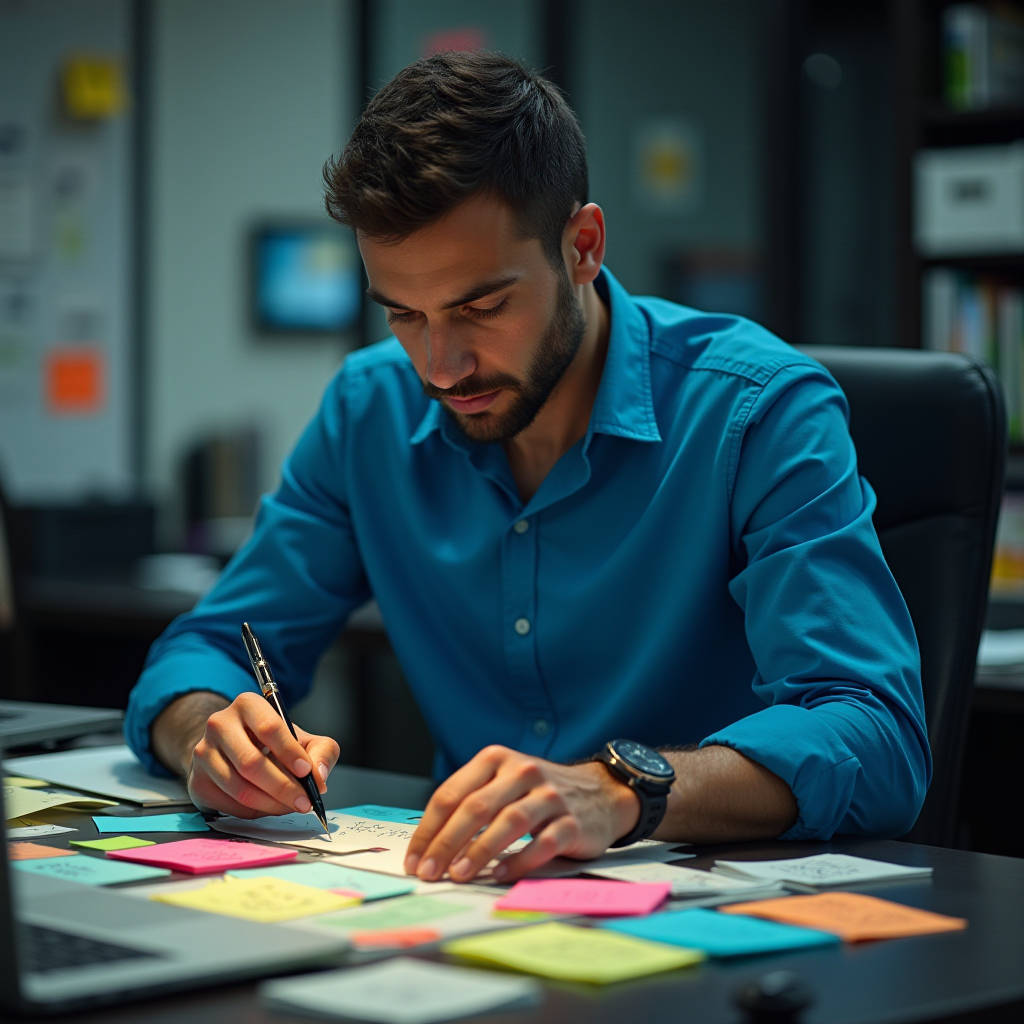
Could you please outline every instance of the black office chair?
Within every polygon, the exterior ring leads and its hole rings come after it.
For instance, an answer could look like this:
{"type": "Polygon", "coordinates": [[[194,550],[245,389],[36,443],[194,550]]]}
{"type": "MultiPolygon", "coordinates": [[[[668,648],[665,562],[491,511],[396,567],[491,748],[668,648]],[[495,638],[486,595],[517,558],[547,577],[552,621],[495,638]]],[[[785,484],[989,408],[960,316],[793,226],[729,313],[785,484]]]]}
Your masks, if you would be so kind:
{"type": "Polygon", "coordinates": [[[985,365],[960,355],[895,349],[805,346],[802,350],[825,366],[846,393],[851,409],[851,432],[857,451],[860,471],[879,497],[874,521],[885,557],[908,605],[920,645],[926,716],[934,764],[933,781],[919,819],[906,838],[931,845],[954,846],[956,838],[959,785],[970,714],[977,650],[984,621],[996,525],[1003,488],[1006,456],[1006,423],[1002,392],[992,372],[985,365]]]}

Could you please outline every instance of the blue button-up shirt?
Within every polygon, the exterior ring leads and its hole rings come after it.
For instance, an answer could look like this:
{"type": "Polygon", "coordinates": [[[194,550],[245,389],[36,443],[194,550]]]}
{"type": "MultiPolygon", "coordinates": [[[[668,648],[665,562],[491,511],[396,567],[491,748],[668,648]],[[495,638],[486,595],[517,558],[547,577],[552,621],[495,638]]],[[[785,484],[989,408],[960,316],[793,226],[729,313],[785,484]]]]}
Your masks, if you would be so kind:
{"type": "Polygon", "coordinates": [[[561,762],[584,757],[613,737],[627,737],[655,746],[708,743],[732,746],[786,780],[796,796],[800,815],[788,838],[828,838],[833,832],[902,835],[918,815],[930,775],[917,644],[907,608],[885,563],[872,525],[873,491],[858,475],[844,395],[822,367],[747,319],[699,312],[658,299],[630,297],[606,270],[596,284],[612,315],[607,359],[586,436],[562,456],[528,503],[521,500],[502,446],[473,444],[459,433],[438,403],[425,397],[413,365],[394,339],[350,355],[327,389],[321,408],[284,464],[280,487],[262,501],[252,535],[208,594],[156,642],[128,706],[128,743],[152,770],[149,725],[168,702],[192,690],[211,690],[230,699],[255,687],[239,634],[242,620],[252,623],[289,703],[307,693],[315,664],[355,608],[376,597],[395,650],[436,742],[436,776],[443,777],[491,742],[561,762]]]}

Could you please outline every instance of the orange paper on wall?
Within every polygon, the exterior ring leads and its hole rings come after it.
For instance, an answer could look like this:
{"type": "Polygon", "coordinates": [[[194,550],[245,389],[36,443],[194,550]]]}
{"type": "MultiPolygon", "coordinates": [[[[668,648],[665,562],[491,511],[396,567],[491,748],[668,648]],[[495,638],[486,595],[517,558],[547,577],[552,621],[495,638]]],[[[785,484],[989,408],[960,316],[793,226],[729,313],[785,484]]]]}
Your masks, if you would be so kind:
{"type": "Polygon", "coordinates": [[[964,929],[968,926],[966,920],[942,915],[863,894],[843,892],[830,892],[812,895],[787,897],[735,904],[719,908],[720,912],[758,917],[833,933],[850,942],[905,937],[964,929]]]}
{"type": "Polygon", "coordinates": [[[98,413],[105,403],[105,361],[103,352],[99,347],[75,345],[51,349],[46,358],[45,381],[47,404],[52,413],[62,415],[86,415],[98,413]]]}

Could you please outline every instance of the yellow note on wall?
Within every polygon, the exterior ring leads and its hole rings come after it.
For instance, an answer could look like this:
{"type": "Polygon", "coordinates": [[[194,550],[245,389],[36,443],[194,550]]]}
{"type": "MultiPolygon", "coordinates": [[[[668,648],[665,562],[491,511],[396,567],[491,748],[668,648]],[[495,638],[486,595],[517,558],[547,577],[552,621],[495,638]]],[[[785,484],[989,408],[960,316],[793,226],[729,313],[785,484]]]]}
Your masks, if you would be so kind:
{"type": "Polygon", "coordinates": [[[243,880],[211,881],[202,889],[154,894],[152,899],[178,906],[245,919],[262,923],[273,923],[336,911],[357,905],[362,901],[353,897],[345,897],[326,891],[271,877],[264,876],[243,880]]]}

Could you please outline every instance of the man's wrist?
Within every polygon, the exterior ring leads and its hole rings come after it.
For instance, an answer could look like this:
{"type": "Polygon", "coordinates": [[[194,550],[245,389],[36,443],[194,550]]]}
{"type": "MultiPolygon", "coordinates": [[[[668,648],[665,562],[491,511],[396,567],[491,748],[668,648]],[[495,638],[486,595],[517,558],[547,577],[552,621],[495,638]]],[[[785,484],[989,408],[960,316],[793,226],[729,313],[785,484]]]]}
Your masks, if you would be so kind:
{"type": "Polygon", "coordinates": [[[151,747],[158,761],[170,771],[179,773],[187,779],[190,773],[193,751],[204,735],[209,716],[229,706],[230,702],[223,696],[210,691],[194,691],[180,697],[168,704],[154,720],[150,729],[151,747]]]}
{"type": "Polygon", "coordinates": [[[636,826],[641,812],[640,798],[631,786],[613,774],[605,763],[598,761],[589,765],[595,773],[600,773],[601,782],[612,812],[613,833],[613,842],[632,831],[636,826]]]}

